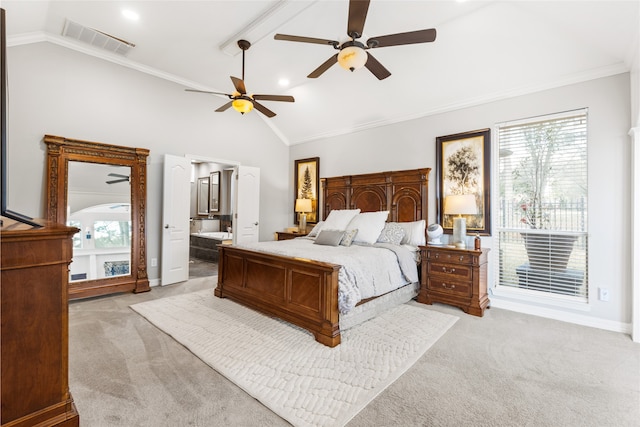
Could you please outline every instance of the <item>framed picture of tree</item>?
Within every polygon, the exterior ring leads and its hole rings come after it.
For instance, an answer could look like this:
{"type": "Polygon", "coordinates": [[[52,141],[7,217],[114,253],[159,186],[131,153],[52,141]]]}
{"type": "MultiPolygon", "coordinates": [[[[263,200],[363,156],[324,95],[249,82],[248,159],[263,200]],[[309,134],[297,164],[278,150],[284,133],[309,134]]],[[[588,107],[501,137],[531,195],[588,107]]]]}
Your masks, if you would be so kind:
{"type": "Polygon", "coordinates": [[[318,212],[319,184],[319,157],[305,159],[295,160],[295,172],[294,185],[295,189],[294,202],[294,223],[298,225],[298,216],[295,210],[295,199],[311,199],[312,211],[307,213],[307,223],[318,223],[318,212]]]}
{"type": "Polygon", "coordinates": [[[474,131],[438,137],[436,139],[436,182],[437,222],[442,226],[445,233],[451,234],[453,230],[453,220],[458,215],[450,214],[445,214],[445,201],[448,196],[473,196],[477,214],[465,214],[467,233],[490,235],[491,231],[490,204],[490,167],[491,163],[490,148],[490,129],[482,129],[474,131]]]}

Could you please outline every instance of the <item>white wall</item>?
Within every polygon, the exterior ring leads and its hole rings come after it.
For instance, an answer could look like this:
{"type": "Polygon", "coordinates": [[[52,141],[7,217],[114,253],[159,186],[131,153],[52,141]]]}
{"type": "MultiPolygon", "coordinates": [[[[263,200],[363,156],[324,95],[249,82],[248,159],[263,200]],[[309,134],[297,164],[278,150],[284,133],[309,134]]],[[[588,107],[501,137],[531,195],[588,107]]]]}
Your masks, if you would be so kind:
{"type": "Polygon", "coordinates": [[[45,213],[45,169],[46,147],[42,141],[43,135],[49,134],[98,142],[151,149],[148,169],[147,242],[149,279],[159,279],[160,269],[150,267],[151,257],[160,260],[162,181],[163,157],[165,153],[177,155],[193,154],[209,158],[226,159],[261,168],[260,240],[272,240],[274,231],[282,229],[291,222],[288,147],[280,141],[258,115],[253,113],[242,116],[231,111],[216,114],[215,109],[225,101],[221,98],[185,92],[185,87],[52,44],[44,42],[9,48],[7,54],[9,87],[8,122],[8,206],[11,210],[34,217],[43,217],[45,213]]]}
{"type": "MultiPolygon", "coordinates": [[[[595,319],[596,326],[619,330],[628,328],[631,318],[631,263],[630,214],[631,174],[629,129],[631,121],[630,78],[629,73],[495,102],[351,134],[293,146],[290,151],[291,160],[319,156],[320,160],[320,176],[325,177],[425,167],[432,167],[429,186],[429,223],[435,222],[435,193],[436,137],[491,127],[500,122],[588,107],[589,111],[589,258],[590,303],[587,311],[563,309],[558,317],[583,323],[592,323],[589,319],[595,319]],[[599,286],[609,288],[611,297],[609,302],[598,301],[595,297],[599,286]]],[[[493,296],[494,306],[509,306],[510,301],[493,296]]],[[[539,306],[533,310],[540,315],[547,311],[547,307],[539,306]]],[[[492,247],[491,238],[483,238],[483,246],[492,247]]]]}

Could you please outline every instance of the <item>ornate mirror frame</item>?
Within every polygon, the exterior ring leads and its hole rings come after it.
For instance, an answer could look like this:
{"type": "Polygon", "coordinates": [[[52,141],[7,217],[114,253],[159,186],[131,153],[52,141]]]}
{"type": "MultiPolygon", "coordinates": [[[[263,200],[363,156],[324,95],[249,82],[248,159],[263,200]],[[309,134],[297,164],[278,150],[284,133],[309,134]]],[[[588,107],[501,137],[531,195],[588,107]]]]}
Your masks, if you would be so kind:
{"type": "Polygon", "coordinates": [[[146,166],[149,150],[142,148],[135,148],[71,139],[59,136],[45,135],[43,140],[47,146],[46,180],[47,196],[47,219],[54,222],[65,224],[67,220],[68,188],[68,179],[69,161],[75,161],[120,166],[127,166],[131,168],[130,184],[131,190],[131,217],[132,225],[131,260],[130,275],[120,276],[69,283],[69,298],[73,299],[131,291],[138,293],[150,290],[146,263],[146,166]]]}

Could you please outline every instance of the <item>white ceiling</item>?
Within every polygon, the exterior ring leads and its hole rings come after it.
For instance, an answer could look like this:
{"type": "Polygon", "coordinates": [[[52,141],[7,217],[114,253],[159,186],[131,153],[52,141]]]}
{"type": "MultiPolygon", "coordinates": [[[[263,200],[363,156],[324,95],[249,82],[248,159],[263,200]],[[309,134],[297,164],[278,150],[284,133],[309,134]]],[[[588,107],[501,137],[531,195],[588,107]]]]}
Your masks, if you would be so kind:
{"type": "MultiPolygon", "coordinates": [[[[429,28],[437,28],[437,40],[431,43],[373,49],[369,51],[393,74],[380,82],[366,68],[350,73],[335,65],[317,79],[307,79],[307,75],[336,52],[329,46],[273,40],[273,34],[279,33],[345,41],[348,10],[348,0],[288,1],[66,1],[2,0],[1,5],[6,9],[9,46],[46,40],[126,65],[176,82],[185,87],[229,93],[234,90],[229,75],[241,77],[242,61],[240,54],[230,55],[222,51],[221,45],[228,40],[233,48],[238,37],[245,38],[253,44],[246,54],[245,82],[249,93],[294,95],[296,103],[262,101],[278,115],[270,120],[255,111],[248,114],[247,119],[256,120],[264,119],[286,144],[294,144],[396,122],[512,96],[627,71],[638,61],[640,17],[640,0],[610,1],[508,1],[452,0],[426,1],[372,0],[364,28],[363,42],[370,37],[429,28]],[[125,57],[99,50],[61,35],[67,19],[134,43],[135,47],[125,57]],[[136,23],[128,20],[121,15],[122,8],[134,9],[141,17],[136,23]],[[279,78],[288,78],[292,84],[286,88],[278,85],[279,78]]],[[[236,114],[232,109],[219,113],[213,111],[229,100],[213,95],[184,92],[185,97],[211,97],[211,114],[236,114]]]]}

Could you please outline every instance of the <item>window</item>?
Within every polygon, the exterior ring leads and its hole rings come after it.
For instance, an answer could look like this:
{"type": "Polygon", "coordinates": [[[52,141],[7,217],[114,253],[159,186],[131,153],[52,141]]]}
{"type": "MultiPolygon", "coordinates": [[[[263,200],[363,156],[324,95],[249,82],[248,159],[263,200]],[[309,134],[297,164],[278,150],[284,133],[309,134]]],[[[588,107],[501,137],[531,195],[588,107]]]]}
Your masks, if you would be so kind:
{"type": "Polygon", "coordinates": [[[497,275],[500,286],[522,289],[566,299],[586,301],[588,296],[587,257],[587,109],[560,114],[538,117],[521,121],[504,123],[497,126],[499,155],[499,200],[497,230],[499,258],[497,275]]]}
{"type": "Polygon", "coordinates": [[[129,247],[131,243],[131,221],[94,221],[95,248],[110,248],[129,247]]]}

